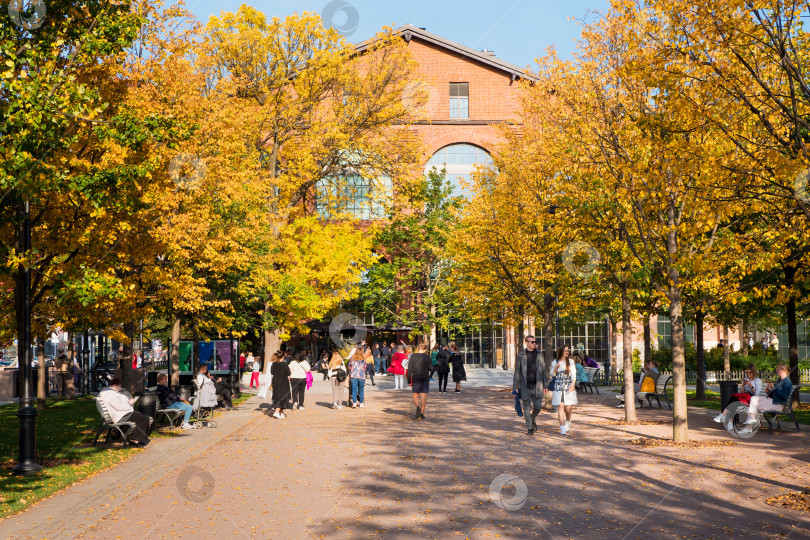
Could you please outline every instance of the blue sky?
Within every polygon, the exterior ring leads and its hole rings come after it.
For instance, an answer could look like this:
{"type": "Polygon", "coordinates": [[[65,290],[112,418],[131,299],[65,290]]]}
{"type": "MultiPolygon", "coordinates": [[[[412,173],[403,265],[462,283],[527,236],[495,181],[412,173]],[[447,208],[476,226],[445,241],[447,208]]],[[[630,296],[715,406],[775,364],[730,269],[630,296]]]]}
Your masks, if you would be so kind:
{"type": "MultiPolygon", "coordinates": [[[[404,0],[400,1],[378,0],[257,0],[248,3],[268,15],[282,18],[295,12],[311,11],[323,15],[328,6],[334,14],[331,22],[353,43],[372,36],[384,25],[398,26],[409,23],[472,48],[494,50],[497,57],[522,67],[530,64],[550,46],[555,46],[561,57],[569,57],[579,33],[578,23],[570,18],[580,19],[587,17],[589,11],[606,11],[610,0],[503,0],[499,2],[460,0],[404,0]]],[[[231,0],[186,0],[188,8],[203,21],[222,11],[235,11],[243,1],[231,0]]]]}

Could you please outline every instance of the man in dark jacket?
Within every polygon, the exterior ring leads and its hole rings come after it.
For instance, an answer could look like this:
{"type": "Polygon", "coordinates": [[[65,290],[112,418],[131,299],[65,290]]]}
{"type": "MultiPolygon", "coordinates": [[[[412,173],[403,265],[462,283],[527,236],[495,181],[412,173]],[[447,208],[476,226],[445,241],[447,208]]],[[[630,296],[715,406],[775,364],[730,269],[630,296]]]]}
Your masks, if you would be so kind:
{"type": "Polygon", "coordinates": [[[520,397],[523,403],[524,417],[528,428],[527,435],[531,436],[537,429],[535,418],[542,410],[544,395],[547,390],[547,378],[544,360],[538,350],[534,336],[529,335],[524,339],[526,348],[518,354],[515,367],[513,381],[513,394],[520,392],[520,397]],[[533,409],[529,405],[533,405],[533,409]]]}
{"type": "Polygon", "coordinates": [[[158,377],[158,383],[156,389],[161,409],[178,409],[184,411],[184,420],[181,427],[184,429],[191,429],[192,427],[189,422],[190,417],[192,413],[192,405],[181,398],[167,386],[168,378],[166,374],[161,373],[158,377]]]}

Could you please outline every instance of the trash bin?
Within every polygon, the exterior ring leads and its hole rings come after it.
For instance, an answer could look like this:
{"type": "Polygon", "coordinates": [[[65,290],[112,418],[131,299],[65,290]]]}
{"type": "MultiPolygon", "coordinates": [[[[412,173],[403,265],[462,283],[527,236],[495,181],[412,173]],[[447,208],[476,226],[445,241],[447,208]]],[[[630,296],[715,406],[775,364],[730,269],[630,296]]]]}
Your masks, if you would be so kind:
{"type": "Polygon", "coordinates": [[[230,384],[233,397],[241,397],[241,392],[239,382],[239,375],[235,372],[230,373],[230,384]]]}
{"type": "Polygon", "coordinates": [[[732,394],[739,392],[739,381],[720,381],[719,384],[720,388],[720,392],[721,410],[725,410],[726,406],[727,406],[731,399],[732,394]]]}
{"type": "Polygon", "coordinates": [[[183,399],[190,402],[192,393],[191,390],[191,386],[189,385],[181,385],[180,387],[179,396],[183,399]]]}
{"type": "Polygon", "coordinates": [[[150,425],[150,432],[155,425],[158,406],[157,405],[157,394],[154,392],[146,392],[140,396],[138,403],[139,411],[153,419],[150,425]]]}

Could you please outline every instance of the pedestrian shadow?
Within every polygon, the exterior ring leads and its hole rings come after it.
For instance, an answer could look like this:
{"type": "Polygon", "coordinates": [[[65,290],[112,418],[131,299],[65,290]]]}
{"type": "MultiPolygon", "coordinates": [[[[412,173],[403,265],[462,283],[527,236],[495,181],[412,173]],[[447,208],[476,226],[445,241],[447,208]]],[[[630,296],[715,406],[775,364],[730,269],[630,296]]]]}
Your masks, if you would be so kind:
{"type": "Polygon", "coordinates": [[[321,402],[316,402],[315,405],[320,407],[327,408],[331,409],[333,407],[333,403],[321,402]]]}

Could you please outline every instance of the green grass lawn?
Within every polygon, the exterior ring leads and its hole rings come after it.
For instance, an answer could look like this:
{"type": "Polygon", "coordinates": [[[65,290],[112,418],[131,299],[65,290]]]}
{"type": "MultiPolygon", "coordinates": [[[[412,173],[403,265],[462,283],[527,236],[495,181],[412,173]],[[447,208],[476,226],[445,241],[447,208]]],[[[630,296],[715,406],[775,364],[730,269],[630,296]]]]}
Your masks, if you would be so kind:
{"type": "Polygon", "coordinates": [[[83,397],[72,401],[49,399],[47,409],[39,411],[37,419],[37,440],[38,462],[44,468],[39,474],[31,477],[12,476],[11,471],[18,458],[19,422],[17,415],[18,404],[11,404],[0,407],[0,518],[13,514],[42,499],[74,483],[119,463],[142,450],[135,448],[123,448],[118,444],[108,447],[102,444],[94,448],[91,444],[100,420],[93,398],[83,397]]]}

